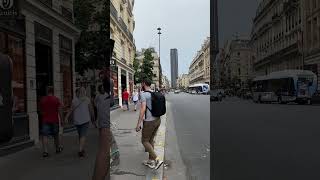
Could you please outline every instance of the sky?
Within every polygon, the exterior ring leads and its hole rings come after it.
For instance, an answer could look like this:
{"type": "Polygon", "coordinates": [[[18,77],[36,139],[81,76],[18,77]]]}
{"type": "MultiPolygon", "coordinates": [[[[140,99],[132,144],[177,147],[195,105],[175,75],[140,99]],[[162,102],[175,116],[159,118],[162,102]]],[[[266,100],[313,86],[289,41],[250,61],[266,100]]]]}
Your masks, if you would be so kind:
{"type": "Polygon", "coordinates": [[[224,47],[223,46],[227,40],[230,40],[233,36],[237,34],[243,36],[247,36],[249,37],[251,32],[253,19],[255,16],[256,10],[258,6],[260,0],[219,0],[218,3],[218,10],[219,32],[219,41],[220,47],[224,47]]]}
{"type": "Polygon", "coordinates": [[[162,31],[161,40],[161,63],[164,75],[166,75],[170,80],[170,49],[177,48],[178,52],[179,75],[183,73],[188,73],[190,63],[203,43],[210,33],[210,0],[136,0],[134,8],[135,25],[134,36],[137,50],[141,50],[143,48],[154,47],[158,53],[158,44],[159,40],[157,28],[161,27],[162,31]]]}

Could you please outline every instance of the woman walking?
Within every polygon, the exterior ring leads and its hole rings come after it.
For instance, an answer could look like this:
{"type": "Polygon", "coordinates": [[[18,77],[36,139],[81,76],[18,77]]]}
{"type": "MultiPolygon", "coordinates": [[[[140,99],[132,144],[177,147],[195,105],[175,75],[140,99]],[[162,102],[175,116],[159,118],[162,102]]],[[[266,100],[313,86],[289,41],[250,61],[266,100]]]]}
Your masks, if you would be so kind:
{"type": "Polygon", "coordinates": [[[79,137],[79,150],[78,155],[79,157],[83,157],[85,156],[85,152],[84,148],[86,139],[87,131],[89,127],[89,124],[90,120],[95,125],[94,111],[90,99],[86,96],[86,92],[85,88],[81,87],[81,88],[76,90],[76,95],[72,102],[72,106],[67,116],[68,119],[70,119],[70,115],[75,126],[76,126],[79,137]]]}
{"type": "Polygon", "coordinates": [[[132,99],[134,103],[134,111],[138,110],[137,109],[137,104],[139,99],[139,95],[137,91],[135,89],[133,93],[132,99]]]}

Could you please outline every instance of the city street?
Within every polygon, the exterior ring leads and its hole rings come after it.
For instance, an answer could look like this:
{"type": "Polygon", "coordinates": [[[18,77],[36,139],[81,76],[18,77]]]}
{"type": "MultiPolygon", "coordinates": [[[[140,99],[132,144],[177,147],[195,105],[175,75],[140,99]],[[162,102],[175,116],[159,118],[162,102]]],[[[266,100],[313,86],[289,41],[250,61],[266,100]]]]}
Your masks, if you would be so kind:
{"type": "Polygon", "coordinates": [[[320,137],[320,123],[319,118],[320,106],[314,105],[310,106],[294,105],[266,104],[256,104],[249,100],[241,100],[237,98],[228,98],[220,102],[211,102],[212,129],[214,136],[214,164],[212,164],[214,171],[214,176],[216,180],[242,179],[268,180],[283,179],[320,179],[320,173],[317,173],[320,167],[320,145],[319,141],[320,137]]]}
{"type": "Polygon", "coordinates": [[[199,95],[192,95],[184,93],[176,94],[171,93],[167,95],[168,107],[167,124],[166,151],[165,158],[168,165],[167,171],[164,172],[168,179],[183,180],[189,179],[210,180],[210,129],[209,96],[199,95]]]}

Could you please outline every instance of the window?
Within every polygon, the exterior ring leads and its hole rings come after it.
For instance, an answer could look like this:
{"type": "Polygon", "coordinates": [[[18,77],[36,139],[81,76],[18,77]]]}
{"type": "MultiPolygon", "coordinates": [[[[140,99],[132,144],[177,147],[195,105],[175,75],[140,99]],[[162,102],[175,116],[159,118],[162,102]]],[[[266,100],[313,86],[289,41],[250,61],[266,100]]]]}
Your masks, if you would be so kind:
{"type": "Polygon", "coordinates": [[[13,64],[13,75],[12,80],[13,96],[14,100],[13,109],[13,113],[25,113],[26,111],[26,91],[25,80],[26,76],[24,49],[24,40],[20,38],[1,32],[0,33],[0,50],[7,50],[9,55],[12,60],[13,64]]]}
{"type": "Polygon", "coordinates": [[[125,49],[125,44],[122,40],[121,42],[122,54],[122,58],[125,59],[125,51],[126,47],[125,49]]]}

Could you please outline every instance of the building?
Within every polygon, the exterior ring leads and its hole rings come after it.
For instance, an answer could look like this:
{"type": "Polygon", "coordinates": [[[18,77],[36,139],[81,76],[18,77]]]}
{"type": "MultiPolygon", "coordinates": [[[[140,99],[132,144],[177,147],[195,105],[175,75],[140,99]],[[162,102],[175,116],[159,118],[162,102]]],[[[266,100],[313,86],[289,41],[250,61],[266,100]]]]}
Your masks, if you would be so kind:
{"type": "Polygon", "coordinates": [[[171,67],[171,88],[177,88],[178,71],[178,50],[176,49],[171,49],[170,51],[171,67]]]}
{"type": "Polygon", "coordinates": [[[179,88],[181,89],[185,89],[189,87],[189,75],[187,74],[182,74],[178,79],[177,83],[179,88]]]}
{"type": "MultiPolygon", "coordinates": [[[[156,75],[152,78],[153,84],[151,86],[152,89],[156,89],[156,88],[160,89],[160,71],[161,73],[160,66],[160,60],[158,55],[154,48],[148,48],[152,51],[153,61],[153,74],[156,75]]],[[[141,52],[138,52],[136,53],[137,55],[136,59],[140,62],[140,65],[142,65],[144,57],[144,53],[146,50],[147,49],[142,49],[141,52]]]]}
{"type": "Polygon", "coordinates": [[[252,60],[254,53],[249,43],[250,39],[246,37],[236,37],[235,39],[227,41],[220,55],[223,70],[221,71],[222,85],[223,87],[236,88],[244,88],[248,86],[249,81],[253,78],[252,69],[252,64],[253,64],[252,60]]]}
{"type": "Polygon", "coordinates": [[[303,40],[302,38],[303,45],[304,67],[306,70],[310,70],[317,74],[318,78],[318,87],[320,87],[320,32],[320,2],[316,0],[304,0],[302,5],[303,13],[303,40]]]}
{"type": "Polygon", "coordinates": [[[110,7],[110,33],[111,37],[115,42],[114,49],[112,57],[115,63],[112,69],[112,78],[114,82],[114,95],[117,103],[118,102],[121,107],[122,105],[122,93],[124,89],[128,89],[132,94],[134,86],[134,78],[133,80],[134,73],[133,66],[133,62],[135,55],[136,50],[135,43],[133,36],[133,32],[135,27],[134,15],[133,14],[134,0],[111,0],[110,7]]]}
{"type": "Polygon", "coordinates": [[[201,83],[211,84],[210,83],[210,38],[208,37],[204,42],[201,47],[201,48],[197,53],[193,60],[192,60],[191,64],[189,68],[189,77],[190,77],[189,81],[190,85],[201,83]]]}
{"type": "Polygon", "coordinates": [[[251,37],[251,42],[256,54],[256,58],[254,60],[254,67],[255,75],[265,75],[271,72],[290,69],[303,69],[303,59],[302,52],[298,49],[301,45],[302,33],[302,7],[301,0],[262,0],[256,12],[256,15],[253,21],[253,27],[251,37]]]}
{"type": "MultiPolygon", "coordinates": [[[[69,108],[75,89],[75,44],[80,32],[74,25],[73,12],[73,0],[20,0],[19,5],[13,4],[17,11],[13,18],[3,18],[0,22],[0,51],[10,56],[13,60],[13,92],[15,99],[15,104],[13,117],[15,133],[12,141],[8,144],[14,144],[22,141],[30,143],[38,143],[39,139],[39,130],[40,122],[38,114],[39,109],[38,104],[40,98],[46,94],[46,88],[49,84],[54,87],[54,94],[62,100],[65,109],[69,108]]],[[[1,12],[1,16],[5,15],[1,12]]]]}
{"type": "Polygon", "coordinates": [[[170,83],[168,78],[166,77],[168,76],[163,75],[161,76],[162,80],[162,88],[165,89],[170,89],[170,83]]]}

